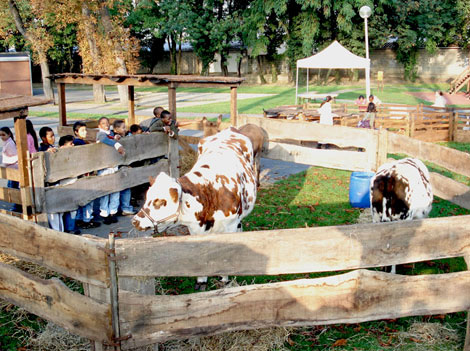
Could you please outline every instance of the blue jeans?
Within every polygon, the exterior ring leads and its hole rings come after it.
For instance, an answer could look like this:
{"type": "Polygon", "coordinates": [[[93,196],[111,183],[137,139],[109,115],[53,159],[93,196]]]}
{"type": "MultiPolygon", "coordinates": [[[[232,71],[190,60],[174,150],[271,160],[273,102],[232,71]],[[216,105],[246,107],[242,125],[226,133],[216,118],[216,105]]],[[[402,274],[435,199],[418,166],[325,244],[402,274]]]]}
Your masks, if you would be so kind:
{"type": "MultiPolygon", "coordinates": [[[[19,182],[17,181],[8,180],[7,185],[8,188],[19,189],[19,182]]],[[[22,206],[18,204],[12,204],[10,211],[17,212],[22,212],[22,206]]]]}
{"type": "Polygon", "coordinates": [[[75,220],[81,220],[86,223],[88,223],[92,220],[93,216],[93,206],[94,200],[84,206],[79,207],[78,211],[77,209],[77,214],[75,220]]]}
{"type": "Polygon", "coordinates": [[[75,226],[76,217],[77,211],[70,211],[72,212],[68,212],[64,213],[64,218],[63,216],[64,223],[64,227],[65,231],[73,231],[76,229],[75,226]]]}
{"type": "Polygon", "coordinates": [[[99,199],[100,207],[99,205],[100,211],[101,218],[102,217],[108,217],[109,215],[113,215],[117,213],[119,207],[120,199],[120,192],[117,192],[104,196],[99,199]]]}
{"type": "Polygon", "coordinates": [[[122,211],[133,212],[134,210],[134,208],[130,205],[131,197],[131,188],[123,190],[120,193],[120,206],[122,211]]]}

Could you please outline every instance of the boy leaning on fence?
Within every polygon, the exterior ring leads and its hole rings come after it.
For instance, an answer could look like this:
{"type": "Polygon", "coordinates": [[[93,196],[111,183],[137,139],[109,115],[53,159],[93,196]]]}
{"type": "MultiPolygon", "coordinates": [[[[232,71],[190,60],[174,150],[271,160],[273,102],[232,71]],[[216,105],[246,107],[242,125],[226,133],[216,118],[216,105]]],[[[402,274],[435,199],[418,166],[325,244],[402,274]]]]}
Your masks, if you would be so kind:
{"type": "MultiPolygon", "coordinates": [[[[104,219],[103,223],[108,225],[112,223],[117,223],[116,215],[118,211],[120,198],[120,192],[118,191],[104,196],[99,199],[100,207],[100,216],[104,219]]],[[[108,117],[101,117],[98,122],[99,131],[96,136],[97,143],[102,143],[113,148],[122,155],[124,155],[125,151],[123,146],[115,140],[114,132],[110,130],[110,125],[108,117]]],[[[98,176],[103,175],[108,175],[117,172],[118,166],[102,169],[97,172],[98,176]]]]}
{"type": "MultiPolygon", "coordinates": [[[[121,211],[123,215],[134,215],[136,212],[133,207],[130,203],[131,199],[131,188],[120,191],[120,205],[121,211]]],[[[118,135],[121,138],[126,137],[127,132],[124,120],[116,120],[113,124],[113,131],[115,135],[115,139],[118,135]]],[[[126,167],[128,166],[120,166],[120,168],[126,167]]]]}

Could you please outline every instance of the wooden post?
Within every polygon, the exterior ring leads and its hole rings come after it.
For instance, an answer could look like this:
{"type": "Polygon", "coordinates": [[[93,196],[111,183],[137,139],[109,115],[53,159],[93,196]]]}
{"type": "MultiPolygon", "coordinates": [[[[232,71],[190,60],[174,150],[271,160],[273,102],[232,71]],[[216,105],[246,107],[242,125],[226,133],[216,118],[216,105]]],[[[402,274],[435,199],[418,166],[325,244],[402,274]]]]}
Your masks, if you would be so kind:
{"type": "Polygon", "coordinates": [[[378,135],[377,154],[376,169],[377,169],[383,164],[387,162],[388,137],[388,131],[384,129],[380,128],[378,135]]]}
{"type": "MultiPolygon", "coordinates": [[[[115,240],[114,233],[110,231],[108,238],[109,247],[110,253],[109,262],[110,282],[111,284],[110,289],[111,305],[112,319],[113,333],[115,338],[118,339],[120,338],[120,332],[118,300],[118,288],[116,268],[116,264],[115,260],[116,258],[115,251],[115,240]]],[[[121,351],[120,342],[118,342],[118,346],[115,346],[115,351],[121,351]]]]}
{"type": "Polygon", "coordinates": [[[410,122],[409,133],[409,137],[413,137],[414,136],[415,128],[415,117],[416,119],[418,114],[414,115],[413,113],[410,113],[410,122]]]}
{"type": "MultiPolygon", "coordinates": [[[[470,311],[467,311],[467,323],[465,340],[464,347],[464,351],[470,351],[470,311]]],[[[467,270],[469,270],[470,268],[470,256],[465,256],[464,258],[467,266],[467,270]]]]}
{"type": "Polygon", "coordinates": [[[171,114],[173,119],[176,121],[177,117],[176,112],[176,88],[173,83],[170,83],[168,86],[168,97],[169,111],[171,114]]]}
{"type": "Polygon", "coordinates": [[[26,116],[19,116],[14,123],[16,139],[16,143],[18,156],[18,166],[20,177],[19,183],[20,187],[23,213],[23,218],[27,220],[27,207],[29,196],[29,186],[30,186],[28,170],[28,147],[27,143],[26,120],[26,116]]]}
{"type": "Polygon", "coordinates": [[[231,105],[230,114],[231,122],[232,126],[237,127],[237,87],[235,86],[236,87],[231,87],[231,105]]]}
{"type": "Polygon", "coordinates": [[[65,87],[65,83],[58,83],[57,85],[58,89],[59,115],[59,125],[61,126],[65,126],[67,122],[66,119],[66,104],[65,87]]]}
{"type": "Polygon", "coordinates": [[[135,103],[134,86],[128,86],[128,117],[127,124],[129,128],[132,124],[135,124],[135,103]]]}
{"type": "Polygon", "coordinates": [[[449,116],[449,131],[448,129],[449,134],[448,135],[449,141],[453,141],[454,137],[454,126],[456,115],[457,114],[458,116],[458,112],[454,112],[452,109],[452,113],[449,116]]]}

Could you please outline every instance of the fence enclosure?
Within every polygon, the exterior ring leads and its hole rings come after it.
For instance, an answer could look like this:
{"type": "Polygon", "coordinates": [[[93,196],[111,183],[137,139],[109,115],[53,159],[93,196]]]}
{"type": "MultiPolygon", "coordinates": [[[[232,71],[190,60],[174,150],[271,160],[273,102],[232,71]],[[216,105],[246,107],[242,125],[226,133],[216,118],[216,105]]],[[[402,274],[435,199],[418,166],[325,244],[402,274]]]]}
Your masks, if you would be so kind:
{"type": "MultiPolygon", "coordinates": [[[[0,251],[43,266],[85,283],[85,296],[72,291],[57,280],[39,279],[6,264],[0,264],[0,297],[96,342],[104,348],[114,346],[123,350],[178,338],[273,326],[320,325],[336,323],[353,323],[389,318],[470,310],[470,272],[415,276],[403,276],[365,270],[367,268],[451,257],[470,256],[470,216],[465,216],[387,223],[278,230],[179,237],[144,238],[108,240],[89,236],[76,236],[51,230],[23,220],[0,214],[0,251]],[[237,287],[177,296],[155,295],[154,277],[234,275],[270,275],[298,273],[338,271],[355,269],[355,271],[330,277],[237,287]]],[[[387,152],[401,152],[433,162],[465,175],[470,173],[463,166],[468,164],[467,154],[385,131],[381,131],[239,116],[238,124],[255,123],[267,130],[271,140],[266,156],[333,168],[370,170],[387,161],[387,152]],[[299,145],[282,143],[284,139],[310,140],[337,145],[341,150],[318,150],[299,145]]],[[[171,139],[157,133],[123,140],[127,153],[123,158],[104,145],[90,145],[53,154],[41,153],[33,162],[36,205],[49,212],[56,208],[50,198],[57,198],[63,208],[68,208],[67,197],[74,206],[89,201],[89,196],[106,192],[105,184],[112,184],[115,176],[127,183],[122,187],[137,185],[149,173],[170,169],[171,160],[161,160],[155,165],[124,169],[113,175],[79,179],[73,184],[53,187],[45,184],[74,176],[77,169],[86,172],[118,164],[126,165],[142,159],[156,157],[169,152],[171,139]]],[[[443,186],[439,191],[469,208],[469,188],[462,184],[461,188],[443,186]]]]}

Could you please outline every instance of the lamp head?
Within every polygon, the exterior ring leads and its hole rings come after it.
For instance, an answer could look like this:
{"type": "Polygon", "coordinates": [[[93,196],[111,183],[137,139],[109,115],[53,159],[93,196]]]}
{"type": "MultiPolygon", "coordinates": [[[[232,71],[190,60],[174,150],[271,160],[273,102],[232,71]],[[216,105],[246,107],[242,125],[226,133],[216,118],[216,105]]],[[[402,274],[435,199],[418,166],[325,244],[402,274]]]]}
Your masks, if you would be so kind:
{"type": "Polygon", "coordinates": [[[370,17],[372,12],[370,7],[368,6],[362,6],[359,11],[360,17],[366,19],[370,17]]]}

